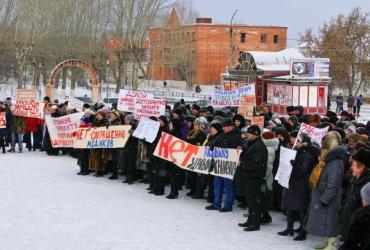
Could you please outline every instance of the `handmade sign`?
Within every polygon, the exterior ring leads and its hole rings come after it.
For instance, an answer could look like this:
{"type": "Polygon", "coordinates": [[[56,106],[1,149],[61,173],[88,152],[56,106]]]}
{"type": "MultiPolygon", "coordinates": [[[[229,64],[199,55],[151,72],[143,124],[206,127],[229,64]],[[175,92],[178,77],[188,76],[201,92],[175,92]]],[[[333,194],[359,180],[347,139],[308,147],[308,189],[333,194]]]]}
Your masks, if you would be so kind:
{"type": "Polygon", "coordinates": [[[240,105],[238,109],[238,114],[239,114],[245,117],[253,117],[254,110],[255,96],[249,95],[241,95],[240,100],[240,105]]]}
{"type": "Polygon", "coordinates": [[[236,106],[240,106],[240,99],[241,95],[246,95],[255,96],[255,86],[254,84],[250,84],[243,87],[239,88],[235,90],[225,90],[213,89],[211,95],[211,105],[214,107],[219,107],[236,106]]]}
{"type": "Polygon", "coordinates": [[[71,109],[76,109],[76,110],[81,112],[82,110],[83,112],[83,108],[84,102],[76,98],[73,97],[68,100],[68,108],[71,109]]]}
{"type": "Polygon", "coordinates": [[[90,148],[88,149],[97,148],[124,148],[130,135],[129,131],[132,127],[128,125],[120,125],[118,126],[103,127],[93,128],[80,128],[76,131],[74,144],[73,148],[90,148]]]}
{"type": "Polygon", "coordinates": [[[30,101],[16,100],[14,104],[12,106],[12,112],[14,116],[21,116],[26,117],[43,119],[43,115],[44,113],[43,109],[44,107],[44,103],[34,101],[30,101]]]}
{"type": "Polygon", "coordinates": [[[130,112],[134,113],[136,109],[135,104],[137,99],[143,99],[150,100],[154,99],[154,95],[152,93],[148,93],[146,92],[129,90],[121,89],[119,95],[117,109],[121,111],[130,112]]]}
{"type": "Polygon", "coordinates": [[[16,100],[34,101],[38,101],[39,99],[39,92],[37,90],[31,89],[17,89],[16,92],[16,100]]]}
{"type": "Polygon", "coordinates": [[[84,113],[80,112],[81,113],[76,113],[57,118],[54,118],[50,116],[46,116],[45,119],[46,123],[50,136],[51,143],[53,148],[66,147],[73,147],[74,145],[75,132],[78,130],[80,124],[80,120],[84,113]]]}
{"type": "Polygon", "coordinates": [[[6,113],[4,112],[0,112],[0,129],[2,128],[6,128],[6,113]]]}
{"type": "Polygon", "coordinates": [[[145,117],[143,117],[140,121],[137,127],[132,135],[137,138],[141,139],[145,139],[146,142],[152,143],[155,139],[157,135],[160,126],[158,122],[145,117]]]}
{"type": "Polygon", "coordinates": [[[292,166],[290,162],[292,160],[294,160],[296,155],[297,151],[293,150],[283,147],[281,147],[280,156],[280,160],[278,169],[277,173],[275,177],[275,181],[276,179],[280,185],[286,188],[289,188],[289,181],[291,174],[292,170],[292,166]]]}
{"type": "Polygon", "coordinates": [[[311,139],[311,142],[314,142],[321,146],[321,141],[324,136],[328,133],[329,127],[322,128],[322,129],[314,127],[304,123],[302,123],[300,127],[300,129],[298,133],[297,138],[294,144],[293,148],[295,148],[297,141],[297,140],[302,133],[305,133],[309,135],[311,139]]]}
{"type": "Polygon", "coordinates": [[[226,178],[233,179],[235,174],[241,151],[236,149],[216,148],[212,150],[206,146],[196,146],[188,143],[167,133],[162,133],[162,137],[158,143],[154,152],[154,156],[167,160],[184,169],[195,172],[205,174],[210,174],[226,178]]]}
{"type": "Polygon", "coordinates": [[[254,125],[258,125],[260,127],[261,131],[263,130],[264,126],[264,121],[265,117],[263,116],[260,116],[256,117],[251,117],[251,124],[254,125]]]}

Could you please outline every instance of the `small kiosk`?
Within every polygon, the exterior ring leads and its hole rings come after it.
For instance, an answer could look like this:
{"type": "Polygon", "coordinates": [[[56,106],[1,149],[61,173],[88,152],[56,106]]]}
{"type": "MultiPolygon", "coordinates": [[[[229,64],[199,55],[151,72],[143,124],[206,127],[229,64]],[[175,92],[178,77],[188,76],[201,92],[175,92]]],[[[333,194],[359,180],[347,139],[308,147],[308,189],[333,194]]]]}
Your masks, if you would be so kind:
{"type": "Polygon", "coordinates": [[[255,83],[256,107],[267,104],[271,106],[273,112],[284,114],[287,106],[303,106],[305,114],[314,113],[324,114],[327,110],[328,85],[332,79],[329,76],[330,61],[326,58],[306,58],[300,53],[298,49],[289,49],[277,52],[246,52],[242,53],[239,59],[239,64],[221,76],[224,89],[235,89],[250,83],[255,83]]]}

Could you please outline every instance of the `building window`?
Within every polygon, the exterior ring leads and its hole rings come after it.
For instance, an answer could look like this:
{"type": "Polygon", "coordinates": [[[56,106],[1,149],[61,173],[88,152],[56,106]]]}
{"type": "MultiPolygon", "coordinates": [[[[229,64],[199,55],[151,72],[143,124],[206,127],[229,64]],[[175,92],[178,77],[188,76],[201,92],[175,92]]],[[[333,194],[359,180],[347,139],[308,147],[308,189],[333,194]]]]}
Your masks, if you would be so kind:
{"type": "Polygon", "coordinates": [[[195,41],[195,32],[192,32],[192,40],[195,41]]]}
{"type": "Polygon", "coordinates": [[[279,35],[274,35],[273,38],[273,43],[275,43],[275,44],[279,42],[279,35]]]}
{"type": "Polygon", "coordinates": [[[267,41],[267,35],[268,34],[264,33],[262,34],[261,35],[261,43],[266,43],[267,41]]]}
{"type": "Polygon", "coordinates": [[[246,41],[246,33],[240,33],[240,41],[241,43],[245,43],[246,41]]]}

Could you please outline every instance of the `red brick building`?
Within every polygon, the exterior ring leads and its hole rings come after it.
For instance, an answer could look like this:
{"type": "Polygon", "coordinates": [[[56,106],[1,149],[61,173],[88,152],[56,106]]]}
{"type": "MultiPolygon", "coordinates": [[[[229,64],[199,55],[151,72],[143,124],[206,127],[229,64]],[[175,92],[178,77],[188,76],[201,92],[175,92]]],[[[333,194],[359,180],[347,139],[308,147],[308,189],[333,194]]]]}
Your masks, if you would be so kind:
{"type": "Polygon", "coordinates": [[[224,72],[226,67],[234,62],[235,64],[240,53],[246,51],[277,51],[285,49],[287,44],[287,27],[279,26],[255,26],[234,24],[230,33],[231,26],[226,24],[213,24],[211,18],[198,18],[196,24],[182,25],[175,10],[172,10],[165,27],[161,27],[151,28],[149,32],[150,50],[149,77],[153,80],[183,80],[197,84],[220,84],[220,74],[224,72]]]}

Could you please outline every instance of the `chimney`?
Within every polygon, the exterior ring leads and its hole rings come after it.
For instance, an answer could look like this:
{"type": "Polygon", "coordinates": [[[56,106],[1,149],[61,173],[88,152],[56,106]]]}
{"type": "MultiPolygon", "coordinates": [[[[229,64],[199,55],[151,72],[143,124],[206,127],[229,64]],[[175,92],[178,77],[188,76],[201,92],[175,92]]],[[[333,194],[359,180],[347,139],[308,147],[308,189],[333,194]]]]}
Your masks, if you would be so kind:
{"type": "Polygon", "coordinates": [[[203,24],[201,23],[206,24],[212,24],[212,18],[196,18],[196,23],[199,24],[203,24]]]}

